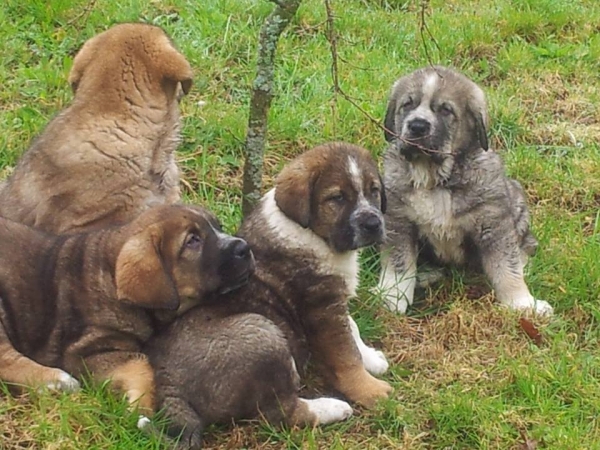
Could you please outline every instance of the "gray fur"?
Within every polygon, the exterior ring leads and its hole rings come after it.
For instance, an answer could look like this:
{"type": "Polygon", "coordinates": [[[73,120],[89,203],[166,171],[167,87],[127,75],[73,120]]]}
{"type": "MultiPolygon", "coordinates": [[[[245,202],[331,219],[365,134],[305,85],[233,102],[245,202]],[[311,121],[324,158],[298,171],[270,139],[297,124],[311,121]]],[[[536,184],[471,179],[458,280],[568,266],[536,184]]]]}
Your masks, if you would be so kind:
{"type": "Polygon", "coordinates": [[[488,277],[501,303],[512,308],[532,308],[541,314],[553,311],[549,304],[533,299],[523,279],[523,268],[528,256],[534,254],[537,243],[529,228],[529,214],[523,189],[517,181],[507,178],[500,155],[487,149],[487,109],[483,92],[475,83],[453,70],[440,67],[428,67],[409,74],[396,82],[392,90],[385,121],[389,144],[384,157],[384,180],[388,197],[386,220],[387,241],[383,251],[383,265],[380,286],[390,309],[402,312],[412,303],[418,259],[432,260],[437,263],[463,265],[482,270],[488,277]]]}

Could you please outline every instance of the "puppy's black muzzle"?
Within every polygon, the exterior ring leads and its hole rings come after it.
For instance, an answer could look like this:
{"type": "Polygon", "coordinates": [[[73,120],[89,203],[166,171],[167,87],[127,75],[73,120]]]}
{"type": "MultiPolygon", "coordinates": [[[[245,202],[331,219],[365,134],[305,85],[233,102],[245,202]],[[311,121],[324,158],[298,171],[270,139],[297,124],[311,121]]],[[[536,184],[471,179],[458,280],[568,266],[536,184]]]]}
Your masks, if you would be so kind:
{"type": "Polygon", "coordinates": [[[383,217],[380,213],[373,210],[358,213],[355,219],[357,226],[355,242],[355,247],[359,248],[383,242],[384,234],[384,222],[383,217]]]}
{"type": "Polygon", "coordinates": [[[415,118],[408,122],[406,128],[406,135],[404,139],[401,143],[400,152],[409,162],[420,156],[432,156],[435,152],[431,148],[430,136],[432,127],[430,122],[421,118],[415,118]]]}
{"type": "Polygon", "coordinates": [[[250,247],[245,240],[235,237],[230,237],[222,241],[222,262],[219,270],[222,281],[222,286],[220,290],[222,293],[231,291],[247,283],[249,277],[253,274],[255,267],[255,261],[250,247]]]}

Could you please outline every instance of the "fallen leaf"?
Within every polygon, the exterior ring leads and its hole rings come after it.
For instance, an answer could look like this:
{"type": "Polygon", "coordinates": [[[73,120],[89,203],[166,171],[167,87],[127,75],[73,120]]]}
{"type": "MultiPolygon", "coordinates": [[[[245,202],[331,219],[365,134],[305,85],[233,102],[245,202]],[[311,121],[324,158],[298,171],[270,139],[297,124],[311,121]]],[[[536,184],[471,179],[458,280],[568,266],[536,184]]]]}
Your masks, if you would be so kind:
{"type": "Polygon", "coordinates": [[[541,333],[530,320],[522,317],[519,321],[520,326],[523,330],[534,343],[536,346],[541,346],[544,340],[543,336],[541,333]]]}

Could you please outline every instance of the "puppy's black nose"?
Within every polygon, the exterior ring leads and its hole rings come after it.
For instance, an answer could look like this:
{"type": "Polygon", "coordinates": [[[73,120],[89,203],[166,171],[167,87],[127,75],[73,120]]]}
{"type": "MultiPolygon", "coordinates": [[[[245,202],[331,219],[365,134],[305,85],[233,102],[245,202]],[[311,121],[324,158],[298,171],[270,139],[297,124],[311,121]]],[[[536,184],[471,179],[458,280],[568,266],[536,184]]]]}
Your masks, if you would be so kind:
{"type": "Polygon", "coordinates": [[[239,259],[245,259],[249,258],[251,252],[250,247],[245,240],[241,239],[235,239],[231,245],[232,257],[239,259]]]}
{"type": "Polygon", "coordinates": [[[371,215],[365,219],[362,223],[361,225],[364,230],[369,233],[372,233],[379,232],[382,226],[382,222],[380,218],[376,215],[371,215]]]}
{"type": "Polygon", "coordinates": [[[423,119],[414,119],[408,123],[408,128],[412,136],[417,137],[422,137],[429,134],[431,126],[429,122],[423,119]]]}

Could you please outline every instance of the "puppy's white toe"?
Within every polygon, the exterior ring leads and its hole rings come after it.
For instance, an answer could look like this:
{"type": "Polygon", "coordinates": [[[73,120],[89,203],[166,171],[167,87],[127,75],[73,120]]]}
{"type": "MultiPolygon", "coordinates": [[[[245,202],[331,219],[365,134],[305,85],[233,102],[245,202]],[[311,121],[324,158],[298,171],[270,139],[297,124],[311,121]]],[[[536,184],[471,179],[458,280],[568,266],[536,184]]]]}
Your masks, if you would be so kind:
{"type": "Polygon", "coordinates": [[[299,399],[306,403],[310,411],[316,415],[317,419],[317,424],[328,424],[348,419],[353,413],[352,407],[347,402],[333,398],[324,397],[316,399],[299,399]]]}
{"type": "Polygon", "coordinates": [[[151,422],[149,418],[141,414],[137,422],[137,427],[138,429],[144,431],[149,425],[150,427],[151,422]]]}
{"type": "Polygon", "coordinates": [[[547,302],[543,300],[535,299],[534,302],[534,310],[536,314],[549,316],[553,314],[553,307],[547,302]]]}
{"type": "Polygon", "coordinates": [[[405,314],[409,304],[407,300],[398,296],[394,294],[389,293],[384,295],[384,303],[387,309],[393,312],[401,314],[405,314]]]}
{"type": "Polygon", "coordinates": [[[52,390],[68,392],[77,392],[80,388],[80,383],[73,377],[67,373],[57,368],[58,375],[56,380],[48,383],[46,385],[48,389],[52,390]]]}
{"type": "Polygon", "coordinates": [[[363,363],[366,370],[373,375],[381,375],[385,373],[389,368],[389,364],[384,354],[380,351],[370,347],[365,347],[361,352],[363,363]]]}
{"type": "Polygon", "coordinates": [[[533,297],[525,297],[521,298],[518,298],[508,303],[503,303],[512,309],[519,310],[529,310],[538,315],[542,315],[549,316],[553,314],[553,307],[547,302],[543,300],[534,299],[533,297]]]}

